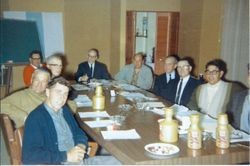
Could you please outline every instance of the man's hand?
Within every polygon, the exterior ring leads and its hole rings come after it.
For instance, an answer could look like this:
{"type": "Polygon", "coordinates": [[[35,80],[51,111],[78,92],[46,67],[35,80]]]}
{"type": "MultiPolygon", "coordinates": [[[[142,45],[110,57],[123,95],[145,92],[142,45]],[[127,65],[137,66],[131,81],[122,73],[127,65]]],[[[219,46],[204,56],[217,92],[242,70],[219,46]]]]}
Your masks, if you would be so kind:
{"type": "Polygon", "coordinates": [[[81,77],[81,81],[85,81],[84,82],[88,80],[89,76],[88,78],[87,74],[86,74],[81,77]]]}
{"type": "Polygon", "coordinates": [[[86,152],[84,148],[83,150],[83,148],[79,146],[76,146],[74,147],[70,150],[67,152],[67,162],[80,162],[82,159],[83,161],[84,155],[86,152]]]}

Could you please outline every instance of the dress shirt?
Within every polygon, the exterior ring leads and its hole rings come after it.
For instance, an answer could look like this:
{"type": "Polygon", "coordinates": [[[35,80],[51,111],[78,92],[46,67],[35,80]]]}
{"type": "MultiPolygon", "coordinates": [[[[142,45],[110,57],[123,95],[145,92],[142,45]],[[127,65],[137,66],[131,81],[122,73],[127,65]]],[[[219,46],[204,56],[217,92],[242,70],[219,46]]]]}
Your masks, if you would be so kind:
{"type": "Polygon", "coordinates": [[[172,73],[166,73],[166,77],[167,83],[171,80],[175,79],[175,71],[170,72],[172,73]],[[170,80],[170,76],[171,74],[171,78],[170,80]]]}
{"type": "Polygon", "coordinates": [[[62,107],[58,112],[57,112],[53,110],[46,104],[44,104],[44,105],[46,109],[50,115],[52,119],[55,126],[56,131],[58,140],[58,147],[59,151],[67,151],[73,148],[74,146],[74,142],[72,133],[69,127],[69,126],[64,118],[63,113],[62,107]]]}
{"type": "Polygon", "coordinates": [[[92,70],[91,77],[93,77],[94,73],[95,63],[90,64],[92,63],[88,63],[90,70],[91,68],[91,64],[92,66],[92,70]]]}
{"type": "MultiPolygon", "coordinates": [[[[180,78],[180,82],[179,80],[177,88],[178,91],[179,87],[181,79],[183,79],[182,84],[181,90],[178,103],[180,103],[180,102],[182,95],[184,89],[190,77],[190,75],[187,76],[183,78],[180,78]]],[[[176,92],[176,97],[177,95],[177,93],[179,92],[176,92]]]]}
{"type": "Polygon", "coordinates": [[[240,124],[240,129],[247,132],[248,133],[249,133],[250,127],[250,95],[248,94],[245,98],[243,105],[241,117],[240,124]]]}
{"type": "Polygon", "coordinates": [[[221,84],[221,81],[217,82],[217,83],[213,85],[209,84],[207,84],[207,95],[208,93],[207,99],[208,107],[210,105],[212,100],[216,94],[221,84]]]}

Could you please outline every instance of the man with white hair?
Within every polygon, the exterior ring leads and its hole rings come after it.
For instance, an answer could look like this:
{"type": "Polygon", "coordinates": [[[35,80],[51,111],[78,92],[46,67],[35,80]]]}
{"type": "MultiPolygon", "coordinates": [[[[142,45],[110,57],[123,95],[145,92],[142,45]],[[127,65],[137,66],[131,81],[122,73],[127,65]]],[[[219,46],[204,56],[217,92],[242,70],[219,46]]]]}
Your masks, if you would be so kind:
{"type": "Polygon", "coordinates": [[[45,90],[47,86],[50,79],[50,75],[47,70],[41,69],[37,69],[32,73],[31,83],[30,87],[23,90],[18,91],[7,97],[1,100],[1,113],[8,114],[13,121],[14,121],[17,128],[23,126],[25,120],[29,113],[45,100],[45,90]]]}

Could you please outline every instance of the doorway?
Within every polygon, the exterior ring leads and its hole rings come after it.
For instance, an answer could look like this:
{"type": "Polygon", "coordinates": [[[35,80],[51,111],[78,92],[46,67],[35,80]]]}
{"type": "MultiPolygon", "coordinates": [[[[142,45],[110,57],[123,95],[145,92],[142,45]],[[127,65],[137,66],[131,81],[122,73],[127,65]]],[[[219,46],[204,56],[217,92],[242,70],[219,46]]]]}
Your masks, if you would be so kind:
{"type": "Polygon", "coordinates": [[[166,56],[173,54],[178,54],[178,43],[179,21],[179,12],[147,12],[131,11],[127,11],[126,26],[126,64],[132,63],[132,59],[134,54],[138,52],[142,52],[146,54],[145,63],[152,68],[155,74],[160,74],[164,72],[164,60],[166,56]]]}

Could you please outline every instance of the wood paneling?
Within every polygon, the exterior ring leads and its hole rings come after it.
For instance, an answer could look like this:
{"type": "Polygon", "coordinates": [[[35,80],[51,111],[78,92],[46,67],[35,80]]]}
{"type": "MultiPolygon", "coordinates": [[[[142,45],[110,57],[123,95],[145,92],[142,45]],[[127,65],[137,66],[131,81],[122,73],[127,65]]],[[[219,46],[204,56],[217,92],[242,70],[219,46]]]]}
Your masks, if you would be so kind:
{"type": "Polygon", "coordinates": [[[164,12],[160,13],[157,13],[157,32],[156,45],[155,64],[155,74],[160,74],[164,72],[164,60],[166,56],[173,54],[178,54],[178,42],[179,22],[179,13],[173,12],[164,12]]]}
{"type": "Polygon", "coordinates": [[[135,12],[131,11],[129,11],[127,12],[126,23],[126,64],[128,64],[132,63],[132,59],[135,52],[135,20],[136,20],[135,16],[135,12]]]}

